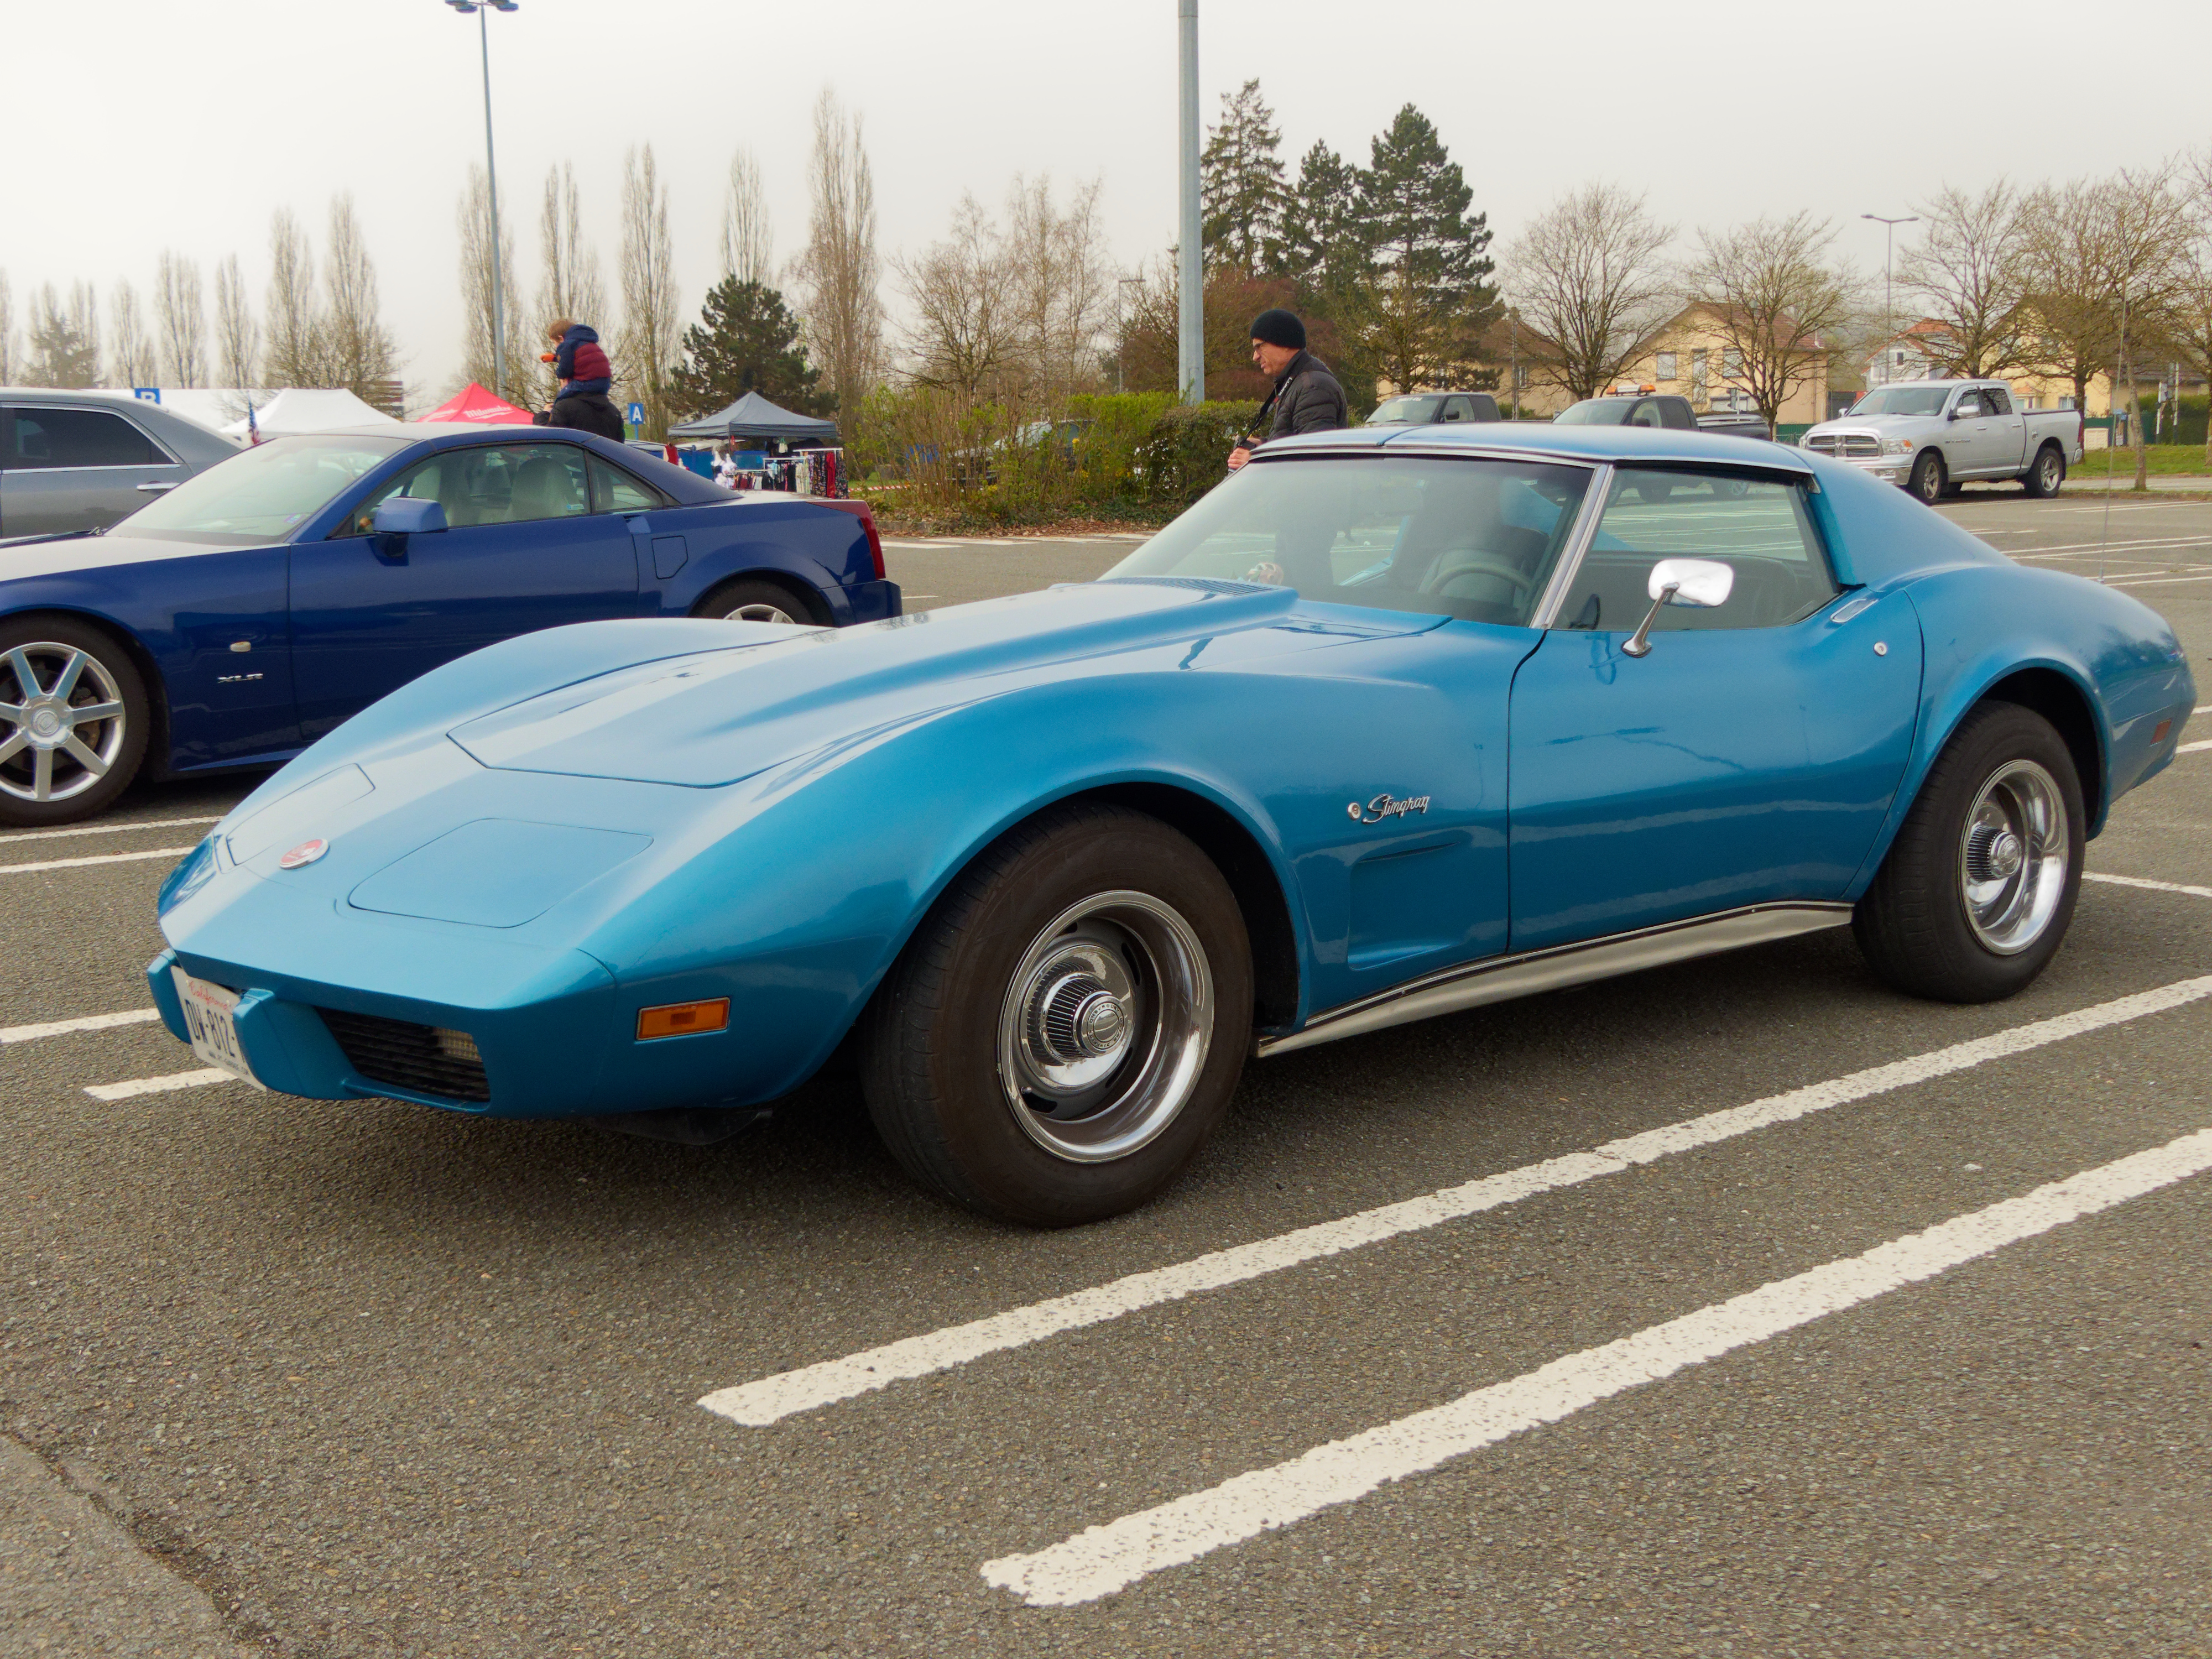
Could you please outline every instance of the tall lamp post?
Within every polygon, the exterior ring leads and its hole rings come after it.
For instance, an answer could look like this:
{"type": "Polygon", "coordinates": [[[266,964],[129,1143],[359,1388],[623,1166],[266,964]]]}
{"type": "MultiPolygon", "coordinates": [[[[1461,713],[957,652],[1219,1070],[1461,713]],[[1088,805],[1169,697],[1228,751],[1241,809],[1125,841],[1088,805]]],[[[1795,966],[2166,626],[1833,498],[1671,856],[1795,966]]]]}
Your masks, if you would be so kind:
{"type": "Polygon", "coordinates": [[[491,248],[491,291],[495,382],[494,395],[505,398],[503,291],[499,216],[497,207],[486,14],[492,9],[510,13],[519,10],[519,0],[445,0],[447,4],[461,15],[477,14],[479,22],[486,127],[487,178],[489,216],[489,236],[491,248]]]}
{"type": "Polygon", "coordinates": [[[1886,228],[1885,288],[1885,331],[1883,383],[1887,384],[1890,379],[1888,359],[1895,339],[1893,283],[1894,228],[1898,224],[1920,222],[1917,216],[1890,218],[1871,214],[1862,214],[1862,219],[1883,223],[1886,228]]]}
{"type": "Polygon", "coordinates": [[[1198,0],[1178,0],[1179,87],[1178,390],[1183,401],[1197,404],[1205,401],[1202,242],[1198,61],[1198,0]]]}

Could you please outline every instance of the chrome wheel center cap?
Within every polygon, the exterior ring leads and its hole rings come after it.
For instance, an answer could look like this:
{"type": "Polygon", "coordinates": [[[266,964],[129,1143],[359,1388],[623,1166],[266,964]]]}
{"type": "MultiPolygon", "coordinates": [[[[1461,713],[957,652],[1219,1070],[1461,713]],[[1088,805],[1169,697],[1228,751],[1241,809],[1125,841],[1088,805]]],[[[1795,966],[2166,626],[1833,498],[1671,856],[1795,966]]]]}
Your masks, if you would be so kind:
{"type": "Polygon", "coordinates": [[[49,703],[37,706],[30,712],[27,723],[31,735],[35,738],[51,740],[63,734],[69,724],[60,709],[49,703]]]}
{"type": "Polygon", "coordinates": [[[1991,875],[1999,878],[2008,878],[2021,868],[2024,856],[2024,848],[2017,833],[2007,830],[1991,842],[1986,852],[1986,865],[1991,875]]]}
{"type": "Polygon", "coordinates": [[[1073,1020],[1076,1040],[1087,1056],[1100,1059],[1120,1048],[1129,1032],[1130,1022],[1128,1012],[1120,1000],[1103,989],[1084,1000],[1073,1020]]]}

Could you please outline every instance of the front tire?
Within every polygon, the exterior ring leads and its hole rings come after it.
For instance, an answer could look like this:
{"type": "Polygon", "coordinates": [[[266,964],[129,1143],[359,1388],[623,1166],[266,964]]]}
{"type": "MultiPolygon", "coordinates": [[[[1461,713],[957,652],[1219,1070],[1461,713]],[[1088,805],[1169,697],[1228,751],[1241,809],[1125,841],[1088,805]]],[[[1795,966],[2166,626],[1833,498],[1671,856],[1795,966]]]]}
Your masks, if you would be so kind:
{"type": "Polygon", "coordinates": [[[887,1146],[915,1178],[953,1200],[994,1218],[1046,1228],[1091,1223],[1142,1206],[1173,1181],[1224,1115],[1250,1041],[1253,992],[1249,944],[1239,907],[1218,868],[1188,839],[1159,821],[1124,808],[1091,805],[1054,809],[1012,832],[962,872],[929,914],[864,1014],[860,1034],[861,1081],[872,1116],[887,1146]]]}
{"type": "Polygon", "coordinates": [[[1972,1004],[2010,997],[2033,981],[2056,953],[2069,925],[2079,890],[2086,820],[2081,791],[2070,754],[2055,728],[2021,705],[1990,702],[1971,711],[1938,757],[1854,918],[1855,936],[1875,971],[1896,989],[1935,1000],[1972,1004]]]}
{"type": "Polygon", "coordinates": [[[152,720],[144,682],[132,660],[115,639],[96,627],[64,617],[27,617],[0,624],[0,824],[40,826],[70,823],[94,816],[110,805],[129,784],[143,761],[152,720]]]}
{"type": "Polygon", "coordinates": [[[2066,465],[2063,455],[2056,444],[2046,444],[2039,453],[2034,463],[2021,481],[2026,494],[2032,498],[2042,499],[2056,496],[2066,477],[2066,465]]]}
{"type": "Polygon", "coordinates": [[[1931,506],[1942,498],[1947,492],[1948,477],[1945,464],[1940,452],[1932,449],[1922,453],[1915,460],[1909,477],[1908,489],[1917,498],[1931,506]]]}

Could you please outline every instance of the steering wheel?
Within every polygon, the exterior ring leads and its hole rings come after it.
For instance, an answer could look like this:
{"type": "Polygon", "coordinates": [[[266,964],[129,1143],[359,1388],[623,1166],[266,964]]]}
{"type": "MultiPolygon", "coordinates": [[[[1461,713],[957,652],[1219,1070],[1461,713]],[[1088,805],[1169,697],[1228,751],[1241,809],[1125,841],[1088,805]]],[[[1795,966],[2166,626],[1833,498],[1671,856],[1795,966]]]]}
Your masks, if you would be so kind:
{"type": "Polygon", "coordinates": [[[1421,592],[1434,594],[1453,579],[1468,574],[1487,576],[1506,582],[1512,589],[1512,604],[1520,605],[1534,592],[1534,582],[1518,565],[1494,554],[1468,552],[1456,556],[1443,556],[1419,588],[1421,592]]]}

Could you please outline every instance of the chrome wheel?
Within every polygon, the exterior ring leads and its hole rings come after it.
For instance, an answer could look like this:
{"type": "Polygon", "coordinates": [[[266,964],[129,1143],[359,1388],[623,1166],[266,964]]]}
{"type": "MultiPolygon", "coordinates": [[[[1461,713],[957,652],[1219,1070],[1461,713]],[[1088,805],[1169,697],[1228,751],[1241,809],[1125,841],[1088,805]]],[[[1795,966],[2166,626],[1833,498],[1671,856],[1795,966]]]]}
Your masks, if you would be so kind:
{"type": "Polygon", "coordinates": [[[1204,1067],[1213,1022],[1213,981],[1205,951],[1193,927],[1174,908],[1141,892],[1118,890],[1097,895],[1066,909],[1037,935],[1011,976],[999,1024],[998,1075],[1006,1104],[1023,1130],[1048,1152],[1075,1163],[1103,1163],[1133,1153],[1164,1131],[1192,1097],[1204,1067]]]}
{"type": "Polygon", "coordinates": [[[2059,453],[2054,449],[2045,449],[2038,463],[2038,473],[2040,493],[2045,495],[2056,494],[2063,483],[2064,474],[2064,462],[2059,453]]]}
{"type": "Polygon", "coordinates": [[[2033,760],[2009,760],[1983,784],[1967,815],[1960,850],[1962,897],[1968,923],[1982,945],[2000,955],[2017,955],[2041,938],[2062,903],[2067,884],[2070,839],[2064,798],[2051,774],[2033,760]]]}
{"type": "Polygon", "coordinates": [[[94,788],[113,767],[125,744],[127,725],[122,690],[112,671],[97,658],[73,644],[33,641],[0,653],[0,696],[13,699],[0,702],[0,791],[21,801],[64,802],[94,788]]]}
{"type": "Polygon", "coordinates": [[[797,619],[785,610],[773,604],[761,603],[748,603],[738,606],[725,614],[724,620],[791,625],[796,624],[797,619]]]}

